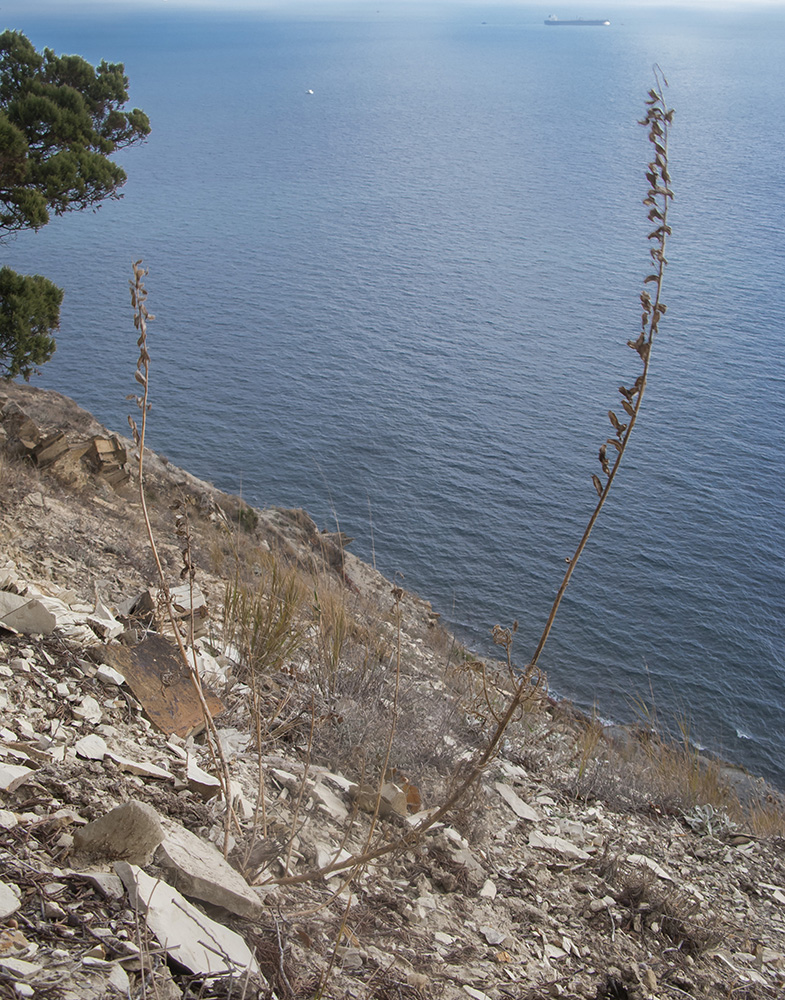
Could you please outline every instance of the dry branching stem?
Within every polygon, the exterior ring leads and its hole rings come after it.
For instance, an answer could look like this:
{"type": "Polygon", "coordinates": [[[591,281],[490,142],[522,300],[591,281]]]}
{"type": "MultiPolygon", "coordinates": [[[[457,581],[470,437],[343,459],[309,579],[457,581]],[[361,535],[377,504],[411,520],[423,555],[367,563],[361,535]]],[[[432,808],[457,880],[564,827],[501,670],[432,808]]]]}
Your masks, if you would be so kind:
{"type": "MultiPolygon", "coordinates": [[[[146,503],[144,484],[144,454],[147,417],[150,408],[149,389],[150,356],[147,350],[147,322],[154,319],[146,307],[147,293],[143,280],[148,273],[140,260],[133,264],[134,279],[129,281],[134,312],[134,325],[139,334],[137,344],[140,350],[135,376],[143,391],[142,396],[132,396],[141,412],[141,429],[129,415],[129,423],[138,454],[138,473],[140,502],[147,533],[159,578],[161,595],[182,661],[188,670],[203,713],[210,752],[217,766],[226,808],[224,835],[224,855],[228,854],[233,813],[229,771],[213,718],[204,695],[191,633],[192,656],[188,655],[174,610],[166,577],[160,558],[146,503]]],[[[189,578],[191,598],[191,631],[193,628],[193,579],[190,568],[190,545],[184,552],[189,578]]]]}
{"type": "MultiPolygon", "coordinates": [[[[620,386],[621,406],[629,421],[623,424],[614,411],[609,410],[609,419],[614,432],[600,448],[599,456],[605,483],[596,474],[592,479],[599,497],[573,554],[567,561],[567,567],[532,657],[517,679],[514,693],[486,745],[469,765],[454,791],[418,826],[398,839],[366,851],[361,855],[333,863],[319,870],[279,880],[283,884],[306,882],[346,868],[357,868],[416,843],[434,824],[442,820],[467,794],[496,754],[506,731],[520,709],[534,694],[543,681],[538,662],[550,633],[561,602],[613,484],[640,410],[650,365],[652,347],[660,319],[667,309],[661,298],[666,260],[665,254],[666,242],[672,231],[668,223],[668,212],[673,195],[668,167],[668,132],[675,112],[666,105],[664,92],[667,82],[655,66],[656,89],[650,90],[646,102],[646,114],[641,124],[646,127],[653,154],[645,175],[649,186],[644,202],[654,228],[647,236],[652,245],[649,251],[653,266],[644,283],[640,298],[642,309],[641,327],[635,340],[628,340],[628,346],[638,354],[643,367],[631,388],[620,386]]],[[[501,644],[506,646],[509,658],[513,631],[497,628],[501,644]]]]}

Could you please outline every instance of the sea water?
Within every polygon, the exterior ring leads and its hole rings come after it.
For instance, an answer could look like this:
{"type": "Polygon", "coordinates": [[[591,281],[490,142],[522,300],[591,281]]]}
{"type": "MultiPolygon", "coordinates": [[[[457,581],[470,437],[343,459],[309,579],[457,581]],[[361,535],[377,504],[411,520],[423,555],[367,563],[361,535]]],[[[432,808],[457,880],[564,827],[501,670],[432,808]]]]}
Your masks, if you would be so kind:
{"type": "Polygon", "coordinates": [[[48,276],[66,289],[57,353],[35,384],[67,392],[115,430],[125,426],[137,352],[128,292],[131,262],[142,257],[150,273],[151,445],[173,461],[258,505],[305,506],[321,526],[350,533],[354,551],[429,600],[467,644],[487,655],[492,625],[520,622],[513,659],[525,664],[595,498],[591,478],[618,394],[640,371],[625,342],[640,327],[638,296],[647,266],[644,168],[650,152],[639,120],[657,62],[671,83],[666,97],[677,112],[669,151],[675,192],[663,319],[644,407],[616,486],[568,591],[542,661],[554,692],[606,717],[629,722],[652,697],[661,722],[685,719],[693,740],[785,785],[785,525],[785,362],[783,302],[785,11],[782,7],[615,7],[575,3],[564,9],[467,3],[252,5],[240,11],[110,3],[61,6],[29,0],[3,5],[4,26],[25,31],[37,46],[126,64],[133,105],[146,109],[154,129],[148,143],[119,155],[129,177],[122,200],[55,220],[38,234],[25,233],[2,248],[3,264],[48,276]],[[611,18],[608,28],[545,27],[550,13],[611,18]]]}

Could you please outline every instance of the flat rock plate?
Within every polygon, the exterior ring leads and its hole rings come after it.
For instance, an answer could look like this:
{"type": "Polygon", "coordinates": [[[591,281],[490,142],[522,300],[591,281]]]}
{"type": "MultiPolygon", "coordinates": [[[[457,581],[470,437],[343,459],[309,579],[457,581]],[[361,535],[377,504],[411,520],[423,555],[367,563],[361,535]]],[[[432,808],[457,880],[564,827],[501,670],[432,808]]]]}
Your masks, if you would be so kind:
{"type": "MultiPolygon", "coordinates": [[[[202,708],[189,671],[183,663],[176,645],[162,636],[152,635],[133,648],[113,646],[106,649],[110,664],[122,674],[131,690],[143,707],[151,722],[166,735],[175,734],[183,739],[201,731],[205,726],[202,708]]],[[[219,716],[225,707],[218,697],[204,688],[205,701],[213,717],[219,716]]]]}

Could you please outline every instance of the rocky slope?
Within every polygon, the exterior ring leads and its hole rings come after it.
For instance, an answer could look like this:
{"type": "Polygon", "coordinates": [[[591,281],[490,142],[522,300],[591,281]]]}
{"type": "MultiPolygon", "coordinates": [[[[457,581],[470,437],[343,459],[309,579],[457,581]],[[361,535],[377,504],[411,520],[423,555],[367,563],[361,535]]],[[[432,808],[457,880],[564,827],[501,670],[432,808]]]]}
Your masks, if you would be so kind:
{"type": "Polygon", "coordinates": [[[745,812],[723,781],[723,769],[640,733],[610,740],[601,728],[534,691],[482,780],[448,817],[419,838],[413,832],[448,793],[502,708],[509,684],[505,670],[472,659],[445,633],[427,602],[397,589],[346,551],[346,538],[319,531],[304,511],[258,511],[150,455],[146,467],[148,505],[177,624],[189,649],[184,663],[166,619],[126,441],[114,437],[69,399],[25,386],[0,386],[0,997],[89,998],[105,997],[457,998],[775,998],[785,990],[785,852],[779,803],[769,789],[744,776],[745,812]],[[198,671],[212,725],[192,679],[198,671]]]}

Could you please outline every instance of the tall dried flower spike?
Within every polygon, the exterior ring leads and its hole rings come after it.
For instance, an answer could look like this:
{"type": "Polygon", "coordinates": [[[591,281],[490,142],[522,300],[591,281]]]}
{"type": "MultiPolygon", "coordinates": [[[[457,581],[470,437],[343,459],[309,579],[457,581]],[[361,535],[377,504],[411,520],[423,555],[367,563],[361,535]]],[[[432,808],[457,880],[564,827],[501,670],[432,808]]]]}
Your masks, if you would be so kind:
{"type": "MultiPolygon", "coordinates": [[[[129,422],[137,449],[139,498],[143,517],[160,584],[159,599],[162,615],[168,618],[182,662],[189,672],[204,718],[210,752],[218,768],[222,791],[226,805],[224,835],[224,856],[228,854],[230,839],[230,827],[235,818],[230,791],[230,777],[225,757],[210,710],[203,691],[193,639],[193,612],[190,617],[190,656],[186,649],[182,632],[174,612],[171,596],[149,515],[145,495],[144,467],[146,423],[150,405],[148,401],[150,356],[147,350],[147,322],[154,319],[146,307],[147,294],[143,280],[149,272],[142,265],[142,259],[133,264],[133,279],[129,280],[135,328],[139,333],[137,344],[140,350],[134,379],[143,387],[143,395],[127,397],[134,399],[141,412],[141,427],[129,416],[129,422]]],[[[187,539],[183,554],[185,571],[184,575],[193,583],[193,574],[190,559],[190,543],[187,539]]],[[[193,593],[190,604],[193,609],[193,593]]]]}
{"type": "MultiPolygon", "coordinates": [[[[496,753],[508,726],[518,710],[541,679],[538,662],[572,575],[606,500],[637,419],[646,386],[653,340],[657,331],[659,319],[666,311],[660,297],[667,260],[665,256],[666,239],[672,233],[667,221],[669,204],[673,197],[668,169],[668,130],[673,118],[673,110],[666,107],[663,91],[668,82],[655,66],[656,89],[649,91],[646,116],[641,123],[648,128],[648,138],[654,149],[654,155],[645,172],[649,186],[643,203],[649,207],[649,219],[660,223],[647,237],[656,244],[649,250],[656,269],[644,279],[644,288],[641,294],[642,316],[640,333],[627,343],[640,357],[643,369],[634,382],[632,390],[621,386],[622,406],[630,421],[622,423],[611,409],[607,415],[616,433],[602,444],[598,455],[606,481],[592,474],[592,480],[598,498],[574,553],[566,559],[566,569],[542,632],[531,659],[521,672],[516,690],[485,748],[472,763],[460,785],[422,827],[421,832],[443,817],[467,792],[496,753]],[[606,448],[609,444],[613,447],[612,463],[606,448]]],[[[509,633],[497,626],[494,630],[494,641],[505,645],[509,656],[511,642],[505,643],[509,633]]]]}
{"type": "MultiPolygon", "coordinates": [[[[516,687],[501,716],[494,715],[496,725],[485,745],[467,765],[446,800],[417,825],[399,837],[372,848],[367,841],[365,852],[329,863],[316,871],[277,879],[278,883],[292,884],[310,881],[335,872],[351,869],[355,872],[362,866],[395,852],[408,849],[462,801],[499,750],[508,727],[521,708],[544,681],[538,662],[575,567],[586,545],[606,499],[637,418],[646,384],[653,340],[659,319],[666,311],[660,298],[665,266],[665,242],[671,231],[667,221],[669,203],[673,196],[668,168],[668,128],[673,118],[673,111],[666,106],[662,90],[668,83],[655,66],[657,89],[649,90],[646,115],[641,123],[649,128],[648,138],[654,149],[654,155],[645,173],[649,186],[644,204],[650,208],[649,220],[661,223],[647,236],[657,244],[650,251],[656,267],[644,280],[644,289],[641,295],[642,317],[640,333],[627,343],[640,357],[643,368],[631,387],[619,387],[623,407],[630,419],[623,425],[612,410],[608,413],[616,434],[601,445],[599,456],[606,478],[605,484],[596,473],[591,478],[599,497],[573,555],[566,558],[566,570],[531,660],[515,676],[516,687]],[[607,450],[608,443],[615,449],[611,465],[607,450]]],[[[513,675],[510,655],[513,635],[517,629],[517,621],[510,631],[497,624],[493,630],[493,641],[506,649],[509,671],[513,675]]]]}

